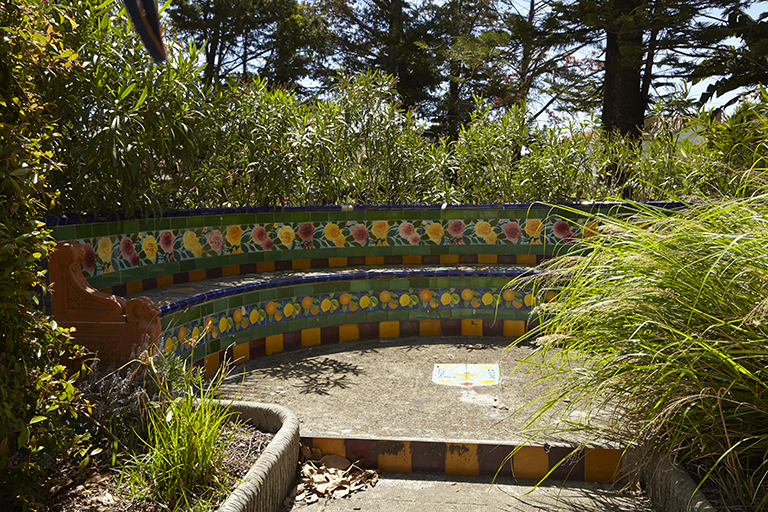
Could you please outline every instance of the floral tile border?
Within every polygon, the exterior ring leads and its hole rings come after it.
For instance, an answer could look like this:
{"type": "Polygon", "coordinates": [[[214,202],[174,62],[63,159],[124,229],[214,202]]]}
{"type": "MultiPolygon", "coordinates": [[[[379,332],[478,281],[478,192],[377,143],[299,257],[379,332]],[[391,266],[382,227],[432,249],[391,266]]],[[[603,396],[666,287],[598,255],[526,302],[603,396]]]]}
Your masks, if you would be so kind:
{"type": "MultiPolygon", "coordinates": [[[[255,327],[261,327],[283,321],[344,313],[445,308],[468,308],[484,310],[531,310],[539,300],[529,292],[516,292],[510,289],[501,291],[497,288],[410,288],[399,290],[336,292],[263,301],[215,313],[166,330],[161,334],[160,343],[167,353],[181,354],[199,345],[255,327]]],[[[551,300],[551,296],[546,295],[543,300],[551,300]]],[[[546,292],[553,296],[555,292],[546,292]]]]}
{"type": "Polygon", "coordinates": [[[487,220],[432,220],[313,222],[278,222],[267,224],[210,225],[205,227],[142,231],[79,239],[86,249],[83,270],[85,277],[93,277],[144,266],[226,255],[291,250],[400,246],[435,246],[468,245],[486,247],[496,245],[543,245],[572,244],[583,236],[592,236],[598,233],[597,225],[584,219],[574,220],[555,217],[546,219],[506,218],[487,220]]]}

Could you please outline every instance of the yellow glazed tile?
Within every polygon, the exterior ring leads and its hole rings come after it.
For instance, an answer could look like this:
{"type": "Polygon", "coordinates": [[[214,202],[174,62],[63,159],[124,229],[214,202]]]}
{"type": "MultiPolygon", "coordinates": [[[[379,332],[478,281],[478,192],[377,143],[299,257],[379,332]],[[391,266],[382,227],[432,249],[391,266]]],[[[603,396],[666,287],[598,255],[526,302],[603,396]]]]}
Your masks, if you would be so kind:
{"type": "Polygon", "coordinates": [[[405,264],[413,264],[418,265],[422,263],[422,259],[421,255],[403,255],[402,258],[402,263],[405,264]]]}
{"type": "Polygon", "coordinates": [[[157,277],[157,286],[161,288],[164,287],[172,286],[173,284],[173,276],[171,275],[165,275],[157,277]]]}
{"type": "Polygon", "coordinates": [[[366,256],[365,259],[365,265],[370,266],[379,266],[384,264],[384,257],[382,256],[366,256]]]}
{"type": "Polygon", "coordinates": [[[517,264],[535,265],[536,263],[536,255],[528,254],[518,254],[520,255],[516,255],[516,260],[517,264]]]}
{"type": "Polygon", "coordinates": [[[440,255],[440,263],[443,264],[458,264],[459,262],[459,255],[457,254],[444,254],[440,255]]]}
{"type": "Polygon", "coordinates": [[[477,453],[477,444],[449,444],[446,451],[445,468],[445,474],[458,475],[479,475],[479,461],[477,453]]]}
{"type": "Polygon", "coordinates": [[[270,355],[279,352],[283,351],[283,334],[273,335],[267,336],[265,341],[266,345],[266,355],[270,355]]]}
{"type": "Polygon", "coordinates": [[[197,270],[192,270],[188,272],[190,282],[202,281],[207,278],[205,269],[195,269],[197,270]]]}
{"type": "Polygon", "coordinates": [[[317,448],[320,449],[323,455],[333,454],[346,457],[345,443],[344,439],[324,438],[313,438],[313,448],[317,448]]]}
{"type": "Polygon", "coordinates": [[[420,320],[420,336],[440,336],[440,320],[420,320]]]}
{"type": "Polygon", "coordinates": [[[210,378],[214,376],[218,370],[219,366],[219,356],[218,352],[213,354],[209,355],[204,358],[205,374],[206,378],[210,378]]]}
{"type": "Polygon", "coordinates": [[[541,479],[549,472],[549,462],[548,455],[543,447],[535,446],[523,446],[513,455],[513,476],[516,478],[541,479]]]}
{"type": "Polygon", "coordinates": [[[240,364],[249,361],[249,343],[247,342],[233,346],[233,354],[235,364],[240,364]]]}
{"type": "Polygon", "coordinates": [[[240,265],[238,264],[234,264],[232,265],[227,265],[222,267],[223,275],[224,277],[231,276],[240,275],[240,265]]]}
{"type": "Polygon", "coordinates": [[[478,319],[462,319],[462,336],[483,336],[483,329],[482,320],[478,319]]]}
{"type": "Polygon", "coordinates": [[[585,455],[585,481],[615,482],[620,478],[621,451],[614,449],[587,449],[585,455]]]}
{"type": "Polygon", "coordinates": [[[525,321],[519,320],[504,320],[503,330],[503,336],[508,337],[519,338],[525,334],[525,321]]]}
{"type": "Polygon", "coordinates": [[[292,268],[295,270],[302,269],[306,269],[310,268],[311,259],[297,259],[292,261],[292,268]]]}
{"type": "Polygon", "coordinates": [[[397,472],[410,473],[412,470],[412,462],[410,445],[410,441],[397,442],[403,445],[397,453],[380,453],[378,456],[378,469],[383,471],[392,472],[397,472]]]}
{"type": "Polygon", "coordinates": [[[319,328],[301,329],[301,342],[303,347],[309,347],[321,344],[321,329],[319,328]]]}
{"type": "Polygon", "coordinates": [[[383,321],[379,323],[379,338],[399,338],[399,321],[383,321]]]}
{"type": "Polygon", "coordinates": [[[498,256],[495,254],[479,254],[478,257],[478,263],[483,264],[494,264],[498,263],[498,256]]]}
{"type": "Polygon", "coordinates": [[[274,261],[264,261],[262,262],[257,262],[257,272],[261,273],[266,272],[271,272],[275,271],[275,265],[274,261]]]}
{"type": "Polygon", "coordinates": [[[328,263],[329,267],[334,268],[339,267],[343,267],[347,266],[347,258],[345,257],[332,257],[328,258],[328,263]]]}
{"type": "Polygon", "coordinates": [[[143,291],[143,285],[142,281],[133,281],[126,284],[126,292],[128,296],[133,294],[140,293],[143,291]]]}
{"type": "Polygon", "coordinates": [[[360,339],[359,328],[358,324],[347,324],[339,326],[339,342],[342,343],[350,341],[355,341],[360,339]]]}

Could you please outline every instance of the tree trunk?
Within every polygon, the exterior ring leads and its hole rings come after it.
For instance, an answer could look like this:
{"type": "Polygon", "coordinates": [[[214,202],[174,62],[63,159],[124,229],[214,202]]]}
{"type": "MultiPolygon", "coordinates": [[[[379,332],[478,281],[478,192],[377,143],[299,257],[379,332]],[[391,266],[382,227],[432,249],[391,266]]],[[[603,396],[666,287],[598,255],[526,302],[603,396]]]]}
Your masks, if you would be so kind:
{"type": "Polygon", "coordinates": [[[643,99],[641,82],[642,54],[642,31],[617,31],[608,30],[606,36],[605,71],[602,119],[605,130],[610,134],[617,134],[636,139],[640,137],[645,115],[645,103],[643,99]]]}

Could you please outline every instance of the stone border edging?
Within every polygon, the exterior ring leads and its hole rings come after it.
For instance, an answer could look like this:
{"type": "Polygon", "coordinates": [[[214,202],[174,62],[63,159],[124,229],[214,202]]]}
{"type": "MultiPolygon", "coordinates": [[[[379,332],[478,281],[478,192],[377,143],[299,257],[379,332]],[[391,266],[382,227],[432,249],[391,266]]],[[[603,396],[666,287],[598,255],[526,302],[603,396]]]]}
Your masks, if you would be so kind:
{"type": "Polygon", "coordinates": [[[661,458],[644,467],[641,472],[641,480],[644,485],[644,490],[654,509],[659,512],[716,512],[713,507],[700,489],[696,490],[696,485],[688,472],[672,463],[668,458],[661,458]]]}
{"type": "Polygon", "coordinates": [[[238,414],[241,418],[250,420],[251,424],[259,428],[276,433],[274,438],[235,489],[216,512],[275,512],[280,509],[294,482],[299,455],[300,445],[299,422],[296,414],[282,406],[237,401],[231,402],[221,401],[222,405],[230,404],[230,411],[238,414]]]}

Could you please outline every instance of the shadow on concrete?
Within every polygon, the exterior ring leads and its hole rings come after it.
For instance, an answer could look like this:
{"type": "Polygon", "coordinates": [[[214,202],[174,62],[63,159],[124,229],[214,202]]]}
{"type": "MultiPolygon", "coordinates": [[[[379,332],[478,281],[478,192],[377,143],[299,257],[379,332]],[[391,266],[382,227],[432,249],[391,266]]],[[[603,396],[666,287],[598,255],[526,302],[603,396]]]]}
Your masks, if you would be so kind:
{"type": "Polygon", "coordinates": [[[328,395],[331,389],[346,389],[353,384],[347,376],[358,376],[364,374],[363,370],[355,365],[326,357],[322,359],[315,358],[311,359],[293,359],[289,361],[281,361],[271,366],[253,369],[247,372],[250,378],[259,379],[263,378],[289,380],[298,380],[300,384],[292,384],[292,386],[299,389],[300,394],[307,394],[328,395]]]}

